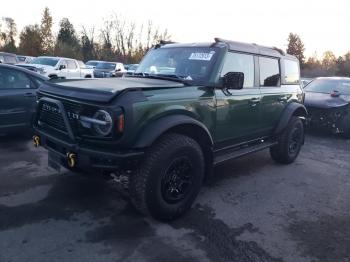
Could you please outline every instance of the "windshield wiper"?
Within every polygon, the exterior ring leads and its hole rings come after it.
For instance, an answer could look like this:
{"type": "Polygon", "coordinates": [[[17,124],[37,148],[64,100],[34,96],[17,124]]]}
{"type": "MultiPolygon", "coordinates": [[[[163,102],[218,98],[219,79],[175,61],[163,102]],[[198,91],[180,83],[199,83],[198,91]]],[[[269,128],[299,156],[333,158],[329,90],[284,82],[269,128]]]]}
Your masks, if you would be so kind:
{"type": "Polygon", "coordinates": [[[155,79],[168,80],[182,83],[186,85],[191,85],[188,81],[188,80],[182,77],[175,74],[168,74],[170,75],[164,74],[154,74],[144,73],[140,72],[142,73],[135,73],[132,75],[127,75],[127,77],[137,77],[155,79]]]}

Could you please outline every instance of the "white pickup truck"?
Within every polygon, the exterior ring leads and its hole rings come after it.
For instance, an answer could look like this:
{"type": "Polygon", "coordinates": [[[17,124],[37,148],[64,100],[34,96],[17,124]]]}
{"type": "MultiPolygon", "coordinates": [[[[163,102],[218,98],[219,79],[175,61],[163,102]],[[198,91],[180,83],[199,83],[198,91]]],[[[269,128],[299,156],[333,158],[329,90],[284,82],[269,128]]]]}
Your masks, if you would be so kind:
{"type": "Polygon", "coordinates": [[[83,62],[74,59],[59,57],[55,57],[41,56],[36,58],[29,64],[22,64],[21,67],[24,67],[41,74],[46,76],[50,78],[63,78],[67,79],[86,78],[93,78],[93,69],[87,68],[83,62]]]}

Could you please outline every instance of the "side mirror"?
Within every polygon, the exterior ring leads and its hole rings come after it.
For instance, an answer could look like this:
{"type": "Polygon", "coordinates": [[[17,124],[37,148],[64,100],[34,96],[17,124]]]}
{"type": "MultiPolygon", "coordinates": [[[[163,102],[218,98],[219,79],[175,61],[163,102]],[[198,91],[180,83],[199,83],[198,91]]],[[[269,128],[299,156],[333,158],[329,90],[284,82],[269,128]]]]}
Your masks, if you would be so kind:
{"type": "Polygon", "coordinates": [[[59,70],[66,69],[66,65],[60,65],[59,68],[59,70]]]}
{"type": "Polygon", "coordinates": [[[119,72],[122,70],[119,68],[114,71],[119,72]]]}
{"type": "Polygon", "coordinates": [[[244,79],[244,73],[242,72],[229,72],[225,74],[222,79],[223,81],[223,87],[229,89],[234,89],[238,90],[243,89],[244,79]]]}

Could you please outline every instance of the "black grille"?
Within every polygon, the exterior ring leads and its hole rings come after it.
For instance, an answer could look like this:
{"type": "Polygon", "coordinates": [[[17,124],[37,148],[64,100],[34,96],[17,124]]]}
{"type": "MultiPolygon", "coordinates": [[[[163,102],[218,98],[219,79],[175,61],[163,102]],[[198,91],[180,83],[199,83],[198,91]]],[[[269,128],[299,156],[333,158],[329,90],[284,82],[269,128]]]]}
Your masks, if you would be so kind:
{"type": "Polygon", "coordinates": [[[58,106],[55,104],[46,102],[41,104],[39,119],[39,124],[41,125],[45,125],[58,130],[65,132],[67,132],[63,119],[62,114],[59,110],[58,106]]]}
{"type": "MultiPolygon", "coordinates": [[[[84,115],[85,116],[92,116],[97,109],[92,106],[84,105],[76,102],[70,101],[63,99],[58,99],[55,97],[47,97],[52,98],[58,100],[62,103],[67,115],[68,120],[74,135],[77,136],[90,135],[91,130],[87,129],[82,126],[76,116],[84,115]]],[[[63,120],[62,113],[59,109],[57,104],[45,101],[40,104],[39,113],[38,124],[46,128],[52,128],[61,132],[67,133],[67,129],[65,125],[63,120]]],[[[40,99],[44,96],[38,92],[38,99],[40,99]]]]}

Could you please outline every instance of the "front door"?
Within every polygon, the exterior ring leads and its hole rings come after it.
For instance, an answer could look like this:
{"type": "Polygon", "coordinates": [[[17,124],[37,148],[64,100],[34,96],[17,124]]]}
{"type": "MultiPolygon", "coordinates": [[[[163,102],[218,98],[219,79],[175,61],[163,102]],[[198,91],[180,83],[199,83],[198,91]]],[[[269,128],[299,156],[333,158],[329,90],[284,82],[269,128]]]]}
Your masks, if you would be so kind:
{"type": "Polygon", "coordinates": [[[7,133],[13,131],[23,127],[27,127],[30,123],[30,119],[32,111],[31,109],[36,99],[36,94],[31,81],[24,73],[13,69],[0,68],[0,133],[7,133]]]}
{"type": "Polygon", "coordinates": [[[255,80],[255,67],[254,56],[249,54],[233,53],[229,52],[226,56],[221,75],[222,76],[229,72],[242,72],[244,75],[244,82],[243,89],[239,90],[216,90],[217,112],[216,139],[216,147],[219,148],[227,146],[258,137],[261,131],[260,124],[260,98],[261,100],[260,90],[255,80]]]}

